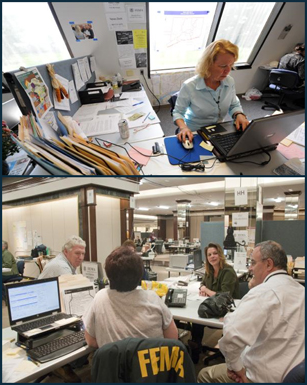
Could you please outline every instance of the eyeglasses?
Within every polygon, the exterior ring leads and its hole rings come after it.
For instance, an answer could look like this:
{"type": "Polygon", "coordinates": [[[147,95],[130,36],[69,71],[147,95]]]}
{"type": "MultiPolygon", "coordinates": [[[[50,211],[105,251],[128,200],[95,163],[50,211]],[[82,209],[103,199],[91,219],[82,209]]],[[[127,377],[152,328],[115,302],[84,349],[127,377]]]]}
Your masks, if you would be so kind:
{"type": "Polygon", "coordinates": [[[269,258],[263,258],[259,261],[256,261],[252,259],[248,259],[247,265],[248,267],[253,266],[255,266],[258,262],[267,260],[269,258]]]}

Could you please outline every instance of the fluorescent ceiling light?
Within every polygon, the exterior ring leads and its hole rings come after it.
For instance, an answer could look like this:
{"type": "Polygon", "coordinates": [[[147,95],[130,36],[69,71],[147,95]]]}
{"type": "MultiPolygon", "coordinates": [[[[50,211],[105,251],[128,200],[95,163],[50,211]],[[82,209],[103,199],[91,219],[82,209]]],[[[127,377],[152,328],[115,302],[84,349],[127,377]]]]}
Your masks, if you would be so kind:
{"type": "Polygon", "coordinates": [[[208,204],[213,206],[217,206],[220,204],[217,202],[210,202],[208,204]]]}
{"type": "Polygon", "coordinates": [[[278,203],[282,202],[284,200],[280,197],[276,198],[273,198],[274,201],[278,203]]]}
{"type": "Polygon", "coordinates": [[[161,205],[156,207],[159,207],[157,208],[164,209],[169,209],[169,206],[165,206],[161,205]]]}
{"type": "Polygon", "coordinates": [[[136,209],[136,210],[145,211],[149,211],[149,208],[141,207],[137,208],[136,209]]]}

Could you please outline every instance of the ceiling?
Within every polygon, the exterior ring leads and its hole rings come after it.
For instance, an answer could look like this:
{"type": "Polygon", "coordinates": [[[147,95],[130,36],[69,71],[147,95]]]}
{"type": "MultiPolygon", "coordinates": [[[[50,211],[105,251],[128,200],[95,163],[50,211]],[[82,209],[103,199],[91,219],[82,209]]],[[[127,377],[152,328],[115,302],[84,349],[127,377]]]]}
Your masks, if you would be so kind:
{"type": "MultiPolygon", "coordinates": [[[[215,210],[224,208],[225,188],[225,178],[205,177],[173,177],[161,178],[153,177],[151,178],[143,178],[140,188],[140,194],[135,194],[136,202],[136,208],[135,213],[143,215],[170,215],[173,211],[177,210],[177,205],[176,200],[191,200],[191,211],[198,210],[215,210]],[[158,208],[162,205],[169,206],[167,209],[158,208]],[[138,208],[148,208],[148,211],[142,211],[138,208]]],[[[305,187],[304,178],[281,178],[277,177],[271,178],[262,178],[250,178],[257,181],[258,185],[262,186],[264,206],[274,206],[276,210],[284,210],[285,204],[285,192],[289,192],[289,189],[295,191],[301,191],[299,202],[299,209],[305,209],[305,187]],[[280,198],[280,203],[273,200],[277,198],[280,198]]],[[[234,180],[234,178],[227,178],[227,183],[234,180]]],[[[248,178],[242,178],[246,183],[248,178]]]]}
{"type": "MultiPolygon", "coordinates": [[[[140,193],[135,195],[136,205],[135,214],[155,216],[158,215],[171,215],[177,208],[176,200],[191,200],[191,211],[208,210],[220,210],[224,209],[225,189],[225,181],[228,183],[242,182],[249,187],[248,183],[256,183],[262,187],[263,191],[263,206],[274,206],[276,210],[284,210],[285,204],[285,193],[291,189],[295,191],[301,191],[299,206],[300,209],[305,209],[305,187],[304,178],[299,177],[268,177],[250,178],[230,177],[226,178],[220,177],[198,177],[194,176],[186,177],[170,177],[146,177],[141,179],[140,189],[140,193]],[[142,211],[138,209],[142,207],[148,208],[148,211],[142,211]],[[158,208],[162,205],[169,206],[167,209],[158,208]],[[273,201],[279,197],[281,202],[273,201]]],[[[3,192],[16,191],[16,189],[24,189],[32,186],[49,183],[63,179],[55,177],[46,178],[34,177],[3,177],[2,182],[3,192]]],[[[100,184],[104,179],[100,178],[100,184]]],[[[119,181],[121,178],[113,178],[119,181]]]]}

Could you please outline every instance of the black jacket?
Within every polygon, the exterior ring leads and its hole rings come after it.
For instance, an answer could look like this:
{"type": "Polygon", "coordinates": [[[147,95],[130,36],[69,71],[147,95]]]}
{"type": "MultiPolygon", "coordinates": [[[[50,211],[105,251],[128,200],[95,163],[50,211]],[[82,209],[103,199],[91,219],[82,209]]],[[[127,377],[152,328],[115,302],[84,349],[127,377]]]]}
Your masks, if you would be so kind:
{"type": "Polygon", "coordinates": [[[91,373],[93,382],[98,383],[137,383],[141,382],[152,383],[195,383],[196,379],[195,368],[187,350],[181,341],[172,339],[156,338],[127,338],[119,341],[107,344],[98,349],[93,358],[92,369],[91,373]]]}

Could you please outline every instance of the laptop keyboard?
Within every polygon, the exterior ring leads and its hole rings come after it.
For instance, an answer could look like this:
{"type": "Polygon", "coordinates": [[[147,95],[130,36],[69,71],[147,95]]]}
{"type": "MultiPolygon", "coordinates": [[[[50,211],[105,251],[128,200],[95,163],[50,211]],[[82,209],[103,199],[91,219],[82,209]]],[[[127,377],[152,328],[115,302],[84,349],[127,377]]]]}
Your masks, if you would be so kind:
{"type": "Polygon", "coordinates": [[[214,138],[214,143],[216,143],[227,153],[229,152],[239,139],[241,137],[242,133],[243,132],[237,131],[236,132],[228,133],[230,134],[220,135],[214,136],[212,139],[214,138]]]}
{"type": "Polygon", "coordinates": [[[205,275],[206,271],[204,267],[200,268],[196,270],[194,270],[194,274],[198,275],[196,274],[203,276],[205,275]]]}
{"type": "Polygon", "coordinates": [[[61,337],[57,338],[45,344],[39,346],[32,349],[28,350],[28,355],[34,359],[42,363],[49,361],[62,356],[70,353],[86,345],[85,337],[84,335],[84,331],[80,331],[61,337]]]}
{"type": "Polygon", "coordinates": [[[55,315],[54,315],[33,321],[20,325],[12,327],[13,330],[19,332],[25,332],[48,325],[60,320],[64,319],[71,318],[71,314],[60,313],[55,315]]]}

